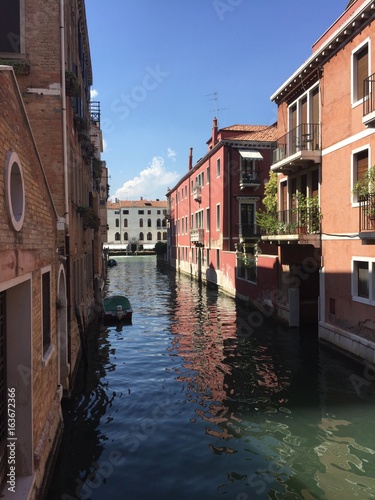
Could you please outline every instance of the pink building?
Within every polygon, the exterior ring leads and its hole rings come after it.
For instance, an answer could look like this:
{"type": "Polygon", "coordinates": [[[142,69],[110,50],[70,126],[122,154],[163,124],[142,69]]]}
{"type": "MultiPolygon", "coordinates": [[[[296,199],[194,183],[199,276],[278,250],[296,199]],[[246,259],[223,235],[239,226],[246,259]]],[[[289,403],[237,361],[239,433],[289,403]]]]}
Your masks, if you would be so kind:
{"type": "Polygon", "coordinates": [[[277,249],[264,242],[262,250],[259,245],[260,236],[256,221],[256,212],[261,205],[265,183],[267,179],[276,138],[276,127],[259,125],[237,125],[219,129],[214,118],[211,138],[208,142],[208,153],[193,166],[192,149],[189,157],[188,172],[167,194],[170,223],[169,248],[169,264],[182,272],[187,273],[204,282],[214,284],[230,295],[255,300],[269,288],[274,289],[276,285],[275,256],[277,249]]]}
{"type": "Polygon", "coordinates": [[[375,63],[375,48],[374,2],[367,0],[355,0],[350,2],[342,15],[321,37],[313,46],[311,55],[279,88],[270,98],[278,105],[278,139],[270,170],[278,174],[278,222],[283,223],[272,233],[261,238],[277,246],[280,266],[279,285],[284,304],[273,303],[279,315],[291,324],[298,325],[303,318],[319,319],[319,338],[370,362],[375,362],[375,241],[374,208],[375,194],[374,174],[375,126],[375,79],[372,73],[375,63]],[[363,182],[361,192],[356,189],[357,181],[363,182]]]}

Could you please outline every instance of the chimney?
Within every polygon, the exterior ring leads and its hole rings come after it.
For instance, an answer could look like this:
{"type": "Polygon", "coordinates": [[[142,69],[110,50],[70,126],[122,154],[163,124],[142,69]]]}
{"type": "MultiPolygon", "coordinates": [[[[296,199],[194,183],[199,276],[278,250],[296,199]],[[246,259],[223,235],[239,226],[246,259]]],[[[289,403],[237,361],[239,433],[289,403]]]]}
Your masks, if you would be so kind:
{"type": "Polygon", "coordinates": [[[217,143],[217,139],[218,129],[217,120],[216,116],[213,120],[212,137],[212,143],[211,147],[213,148],[217,143]]]}
{"type": "Polygon", "coordinates": [[[188,166],[189,172],[192,168],[193,164],[193,149],[191,146],[189,156],[188,166]]]}

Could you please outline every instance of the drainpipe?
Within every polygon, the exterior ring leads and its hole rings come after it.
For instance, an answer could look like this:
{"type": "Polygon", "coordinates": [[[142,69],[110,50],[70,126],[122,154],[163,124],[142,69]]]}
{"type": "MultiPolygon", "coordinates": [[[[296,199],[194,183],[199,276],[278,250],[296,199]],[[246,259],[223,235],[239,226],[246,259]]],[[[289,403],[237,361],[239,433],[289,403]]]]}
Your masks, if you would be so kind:
{"type": "Polygon", "coordinates": [[[61,54],[61,75],[62,83],[61,87],[62,107],[62,115],[63,155],[64,188],[64,201],[65,211],[64,215],[65,219],[65,227],[67,236],[69,236],[69,210],[68,187],[68,171],[67,148],[67,135],[66,102],[65,72],[65,34],[64,11],[64,0],[60,0],[60,32],[61,54]]]}
{"type": "MultiPolygon", "coordinates": [[[[68,166],[67,143],[67,130],[66,107],[65,65],[65,31],[64,8],[64,0],[60,0],[60,47],[61,69],[61,95],[62,117],[63,156],[64,193],[64,208],[65,230],[65,242],[66,264],[66,281],[67,287],[66,291],[67,305],[67,324],[70,325],[71,319],[71,309],[70,264],[70,247],[69,224],[69,209],[68,186],[68,166]]],[[[71,335],[68,335],[68,362],[71,366],[71,335]]],[[[69,384],[72,384],[71,373],[69,379],[69,384]]]]}

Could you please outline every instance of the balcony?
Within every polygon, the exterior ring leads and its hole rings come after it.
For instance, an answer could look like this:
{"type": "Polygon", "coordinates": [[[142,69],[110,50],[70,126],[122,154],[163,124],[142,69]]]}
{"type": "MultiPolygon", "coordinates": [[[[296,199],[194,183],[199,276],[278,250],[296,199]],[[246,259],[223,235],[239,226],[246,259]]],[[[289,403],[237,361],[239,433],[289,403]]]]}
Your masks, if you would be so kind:
{"type": "Polygon", "coordinates": [[[301,168],[306,167],[312,164],[321,163],[321,148],[320,125],[311,123],[303,123],[296,127],[283,136],[277,141],[277,147],[273,152],[273,161],[270,169],[279,173],[283,173],[287,175],[291,173],[298,172],[301,168]]]}
{"type": "Polygon", "coordinates": [[[201,201],[201,191],[202,189],[200,185],[195,185],[193,188],[193,198],[196,202],[200,203],[201,201]]]}
{"type": "Polygon", "coordinates": [[[316,247],[320,247],[321,219],[321,215],[319,207],[313,206],[314,207],[296,208],[277,212],[273,215],[269,213],[269,218],[267,222],[267,226],[263,231],[261,238],[263,241],[276,242],[280,244],[285,243],[311,244],[316,247]]]}
{"type": "Polygon", "coordinates": [[[359,235],[362,240],[365,240],[366,243],[375,243],[375,193],[371,193],[366,195],[359,198],[359,235]]]}
{"type": "Polygon", "coordinates": [[[200,228],[201,229],[191,229],[190,232],[190,242],[196,245],[197,246],[204,246],[204,229],[200,228]]]}
{"type": "Polygon", "coordinates": [[[92,122],[100,128],[100,102],[98,101],[90,101],[89,104],[90,116],[91,122],[92,122]]]}
{"type": "Polygon", "coordinates": [[[258,172],[252,172],[250,173],[240,173],[240,188],[241,190],[247,187],[259,187],[260,183],[261,183],[260,179],[259,174],[258,172]]]}
{"type": "Polygon", "coordinates": [[[371,128],[375,127],[375,73],[364,80],[363,85],[364,83],[364,87],[363,96],[364,94],[363,103],[363,114],[362,121],[364,125],[371,128]]]}
{"type": "Polygon", "coordinates": [[[259,227],[254,223],[248,224],[240,224],[242,223],[238,224],[238,233],[240,242],[244,242],[250,240],[258,240],[260,237],[261,232],[259,227]]]}

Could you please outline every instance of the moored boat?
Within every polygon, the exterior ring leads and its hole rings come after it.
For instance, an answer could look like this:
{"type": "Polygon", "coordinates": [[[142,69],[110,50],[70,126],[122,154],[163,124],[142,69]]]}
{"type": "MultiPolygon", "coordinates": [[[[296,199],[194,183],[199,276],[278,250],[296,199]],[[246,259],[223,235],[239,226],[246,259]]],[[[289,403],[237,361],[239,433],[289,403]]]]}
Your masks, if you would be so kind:
{"type": "Polygon", "coordinates": [[[106,297],[103,301],[104,317],[104,322],[126,322],[131,323],[132,319],[132,310],[130,302],[128,298],[124,296],[120,295],[114,295],[106,297]]]}

